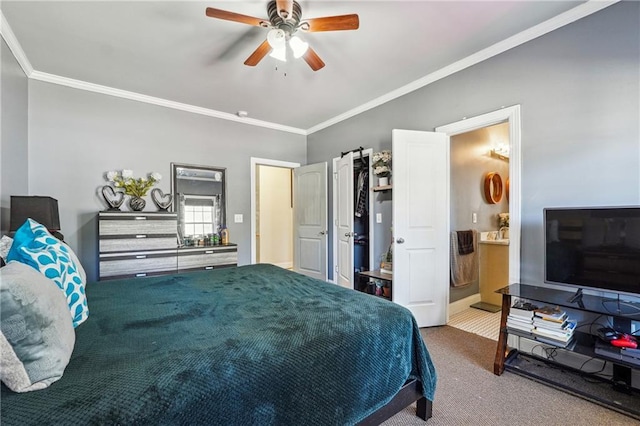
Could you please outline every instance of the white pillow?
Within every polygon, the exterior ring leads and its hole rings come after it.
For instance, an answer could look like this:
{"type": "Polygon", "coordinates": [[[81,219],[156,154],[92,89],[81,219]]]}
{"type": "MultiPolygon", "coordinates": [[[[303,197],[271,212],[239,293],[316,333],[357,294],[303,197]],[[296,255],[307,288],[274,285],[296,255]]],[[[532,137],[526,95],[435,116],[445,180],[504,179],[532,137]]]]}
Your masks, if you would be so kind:
{"type": "Polygon", "coordinates": [[[29,265],[14,261],[0,269],[0,362],[0,379],[10,389],[16,392],[24,392],[42,389],[61,378],[72,354],[75,342],[75,333],[65,296],[54,282],[29,265]]]}

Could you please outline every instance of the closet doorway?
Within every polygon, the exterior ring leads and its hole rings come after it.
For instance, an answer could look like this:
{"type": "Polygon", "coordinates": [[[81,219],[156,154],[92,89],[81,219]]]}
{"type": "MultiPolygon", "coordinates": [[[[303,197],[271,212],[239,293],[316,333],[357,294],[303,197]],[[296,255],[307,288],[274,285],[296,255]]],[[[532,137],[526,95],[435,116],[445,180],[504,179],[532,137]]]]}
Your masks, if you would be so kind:
{"type": "Polygon", "coordinates": [[[328,233],[327,216],[327,162],[301,166],[297,163],[292,163],[274,160],[251,158],[251,263],[272,263],[321,280],[327,280],[327,238],[328,233]],[[276,204],[271,200],[272,194],[281,194],[276,204]],[[278,175],[278,179],[260,179],[265,176],[278,175]],[[276,212],[266,212],[267,206],[275,207],[276,212]],[[270,173],[279,168],[281,173],[270,173]],[[291,217],[290,221],[284,217],[291,217]],[[261,247],[261,255],[258,254],[261,247]]]}
{"type": "Polygon", "coordinates": [[[355,289],[355,275],[358,271],[376,270],[374,256],[373,209],[371,158],[374,150],[361,148],[351,151],[342,153],[341,157],[333,159],[333,248],[333,263],[334,267],[333,282],[346,288],[355,289]]]}
{"type": "Polygon", "coordinates": [[[299,167],[299,163],[292,163],[275,160],[252,158],[252,204],[251,220],[252,238],[252,263],[270,263],[288,269],[293,267],[293,195],[292,179],[293,169],[299,167]]]}

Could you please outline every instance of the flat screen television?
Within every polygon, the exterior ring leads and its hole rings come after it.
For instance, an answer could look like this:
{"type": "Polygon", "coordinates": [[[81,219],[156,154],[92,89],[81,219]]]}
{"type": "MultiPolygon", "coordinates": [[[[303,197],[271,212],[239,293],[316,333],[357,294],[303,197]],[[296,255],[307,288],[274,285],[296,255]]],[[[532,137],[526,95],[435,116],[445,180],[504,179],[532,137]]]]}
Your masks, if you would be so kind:
{"type": "Polygon", "coordinates": [[[640,296],[640,207],[601,207],[597,208],[544,208],[545,244],[545,282],[599,290],[630,294],[636,296],[640,296]]]}

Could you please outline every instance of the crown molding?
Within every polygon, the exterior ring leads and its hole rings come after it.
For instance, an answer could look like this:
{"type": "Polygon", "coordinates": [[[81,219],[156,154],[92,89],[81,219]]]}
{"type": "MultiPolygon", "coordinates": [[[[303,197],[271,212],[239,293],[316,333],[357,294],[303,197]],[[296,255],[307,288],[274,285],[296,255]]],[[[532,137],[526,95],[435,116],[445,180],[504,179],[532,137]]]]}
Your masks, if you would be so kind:
{"type": "Polygon", "coordinates": [[[0,34],[7,44],[19,64],[28,78],[30,77],[34,70],[24,51],[21,46],[1,10],[0,11],[0,34]]]}
{"type": "Polygon", "coordinates": [[[233,114],[173,101],[137,93],[96,84],[38,71],[33,71],[30,78],[36,80],[69,87],[81,90],[93,92],[159,106],[236,122],[281,131],[303,135],[306,135],[306,131],[302,129],[259,120],[255,119],[239,117],[233,114]]]}
{"type": "Polygon", "coordinates": [[[397,98],[417,90],[439,80],[477,64],[488,59],[569,24],[619,2],[621,0],[589,0],[589,1],[506,39],[436,71],[395,90],[308,129],[307,134],[312,134],[374,108],[397,98]]]}
{"type": "Polygon", "coordinates": [[[619,0],[591,0],[491,46],[375,99],[307,129],[302,129],[250,118],[242,118],[233,114],[141,94],[42,72],[34,70],[11,28],[0,10],[0,34],[7,44],[28,78],[45,82],[117,97],[183,111],[270,129],[307,136],[419,89],[479,63],[601,10],[621,1],[619,0]]]}
{"type": "Polygon", "coordinates": [[[306,136],[306,130],[251,118],[243,118],[233,114],[150,96],[128,91],[69,78],[35,70],[31,64],[1,10],[0,11],[0,34],[7,44],[19,64],[28,78],[36,80],[78,89],[136,101],[197,114],[280,131],[306,136]]]}

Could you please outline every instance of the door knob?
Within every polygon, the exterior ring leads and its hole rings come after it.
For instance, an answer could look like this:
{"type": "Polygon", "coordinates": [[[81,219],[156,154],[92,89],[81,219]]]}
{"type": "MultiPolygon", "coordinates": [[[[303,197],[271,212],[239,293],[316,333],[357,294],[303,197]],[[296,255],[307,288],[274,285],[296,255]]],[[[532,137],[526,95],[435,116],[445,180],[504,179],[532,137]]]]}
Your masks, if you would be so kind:
{"type": "Polygon", "coordinates": [[[321,231],[320,230],[319,235],[325,235],[329,232],[327,231],[321,231]]]}
{"type": "Polygon", "coordinates": [[[396,241],[397,244],[402,244],[406,241],[402,238],[398,238],[396,241]]]}

